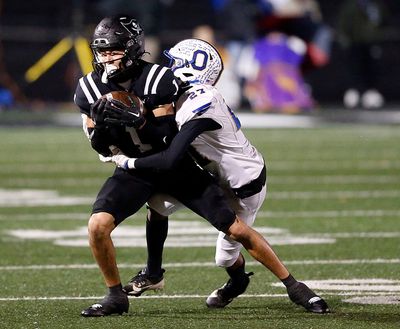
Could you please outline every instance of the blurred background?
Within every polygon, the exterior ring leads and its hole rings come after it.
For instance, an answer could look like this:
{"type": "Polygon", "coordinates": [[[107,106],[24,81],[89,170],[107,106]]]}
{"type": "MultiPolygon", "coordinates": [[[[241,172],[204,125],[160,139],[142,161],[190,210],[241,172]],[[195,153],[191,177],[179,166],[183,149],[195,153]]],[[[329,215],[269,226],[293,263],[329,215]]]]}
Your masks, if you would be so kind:
{"type": "Polygon", "coordinates": [[[74,110],[73,95],[79,77],[91,70],[91,54],[88,47],[94,27],[105,16],[117,13],[126,13],[136,16],[146,33],[146,48],[149,53],[144,59],[154,62],[163,62],[162,51],[183,38],[196,37],[208,40],[218,48],[224,59],[225,71],[218,85],[231,107],[243,112],[302,113],[338,109],[349,111],[396,111],[400,102],[400,1],[394,0],[171,0],[68,0],[60,1],[40,0],[0,1],[0,111],[4,113],[13,111],[74,110]]]}

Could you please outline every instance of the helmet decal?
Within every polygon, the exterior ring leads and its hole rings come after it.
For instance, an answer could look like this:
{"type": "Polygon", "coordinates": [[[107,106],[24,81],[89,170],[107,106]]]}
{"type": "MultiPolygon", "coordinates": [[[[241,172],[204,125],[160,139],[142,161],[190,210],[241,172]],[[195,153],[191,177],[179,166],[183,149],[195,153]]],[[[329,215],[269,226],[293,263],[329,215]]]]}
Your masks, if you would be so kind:
{"type": "Polygon", "coordinates": [[[129,19],[126,17],[121,17],[120,20],[121,25],[130,33],[133,31],[138,35],[143,31],[142,29],[133,18],[128,21],[124,22],[123,20],[129,19]]]}
{"type": "Polygon", "coordinates": [[[220,55],[216,49],[212,45],[205,41],[198,39],[187,39],[178,43],[169,50],[163,53],[170,59],[170,67],[176,76],[183,81],[187,81],[192,84],[197,83],[215,85],[219,78],[223,70],[223,63],[220,55]]]}
{"type": "Polygon", "coordinates": [[[201,71],[205,69],[208,61],[208,55],[205,51],[201,50],[196,50],[193,54],[193,58],[191,64],[193,68],[193,69],[201,71]]]}

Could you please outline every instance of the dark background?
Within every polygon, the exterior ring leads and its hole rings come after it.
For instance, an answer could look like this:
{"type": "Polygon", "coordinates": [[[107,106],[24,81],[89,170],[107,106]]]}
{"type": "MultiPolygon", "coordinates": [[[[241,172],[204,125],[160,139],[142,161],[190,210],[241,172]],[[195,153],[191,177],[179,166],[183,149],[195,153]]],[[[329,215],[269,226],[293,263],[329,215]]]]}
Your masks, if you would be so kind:
{"type": "MultiPolygon", "coordinates": [[[[28,84],[24,79],[25,72],[31,66],[60,40],[69,35],[81,35],[90,40],[93,29],[108,9],[98,1],[67,1],[34,0],[26,1],[1,1],[0,32],[0,39],[2,43],[4,61],[8,72],[19,85],[24,94],[30,99],[40,101],[71,102],[77,81],[81,74],[74,51],[70,51],[47,72],[34,83],[28,84]]],[[[202,24],[210,24],[217,28],[217,37],[224,39],[224,32],[219,29],[209,1],[189,0],[164,1],[154,12],[150,12],[149,21],[144,15],[140,22],[148,35],[152,34],[158,37],[163,49],[185,37],[190,37],[193,27],[202,24]]],[[[348,80],[343,52],[335,39],[332,46],[331,61],[326,67],[308,72],[306,79],[312,87],[314,96],[320,104],[340,104],[348,80]]],[[[378,87],[384,95],[388,104],[396,104],[400,102],[400,39],[393,37],[381,44],[384,49],[378,87]]],[[[337,9],[344,0],[321,0],[319,2],[325,22],[335,30],[337,22],[337,9]]],[[[400,27],[400,0],[383,0],[391,11],[390,24],[395,28],[400,27]]],[[[153,2],[149,0],[129,1],[126,12],[135,14],[138,9],[153,2]]]]}

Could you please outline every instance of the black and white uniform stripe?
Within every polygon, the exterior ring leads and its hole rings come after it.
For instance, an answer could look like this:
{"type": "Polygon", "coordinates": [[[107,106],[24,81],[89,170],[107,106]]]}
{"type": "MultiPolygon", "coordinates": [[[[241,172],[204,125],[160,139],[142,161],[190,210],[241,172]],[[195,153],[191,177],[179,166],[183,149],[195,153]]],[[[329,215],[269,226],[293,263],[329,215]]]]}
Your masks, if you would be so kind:
{"type": "Polygon", "coordinates": [[[119,90],[126,90],[132,92],[144,101],[147,109],[152,109],[158,106],[174,102],[178,91],[178,83],[171,70],[165,67],[159,65],[141,61],[137,69],[137,71],[133,72],[132,78],[128,85],[118,85],[110,81],[106,81],[102,78],[102,74],[94,71],[79,79],[74,98],[75,103],[78,105],[82,113],[90,115],[90,105],[92,104],[103,95],[109,92],[119,90]]]}

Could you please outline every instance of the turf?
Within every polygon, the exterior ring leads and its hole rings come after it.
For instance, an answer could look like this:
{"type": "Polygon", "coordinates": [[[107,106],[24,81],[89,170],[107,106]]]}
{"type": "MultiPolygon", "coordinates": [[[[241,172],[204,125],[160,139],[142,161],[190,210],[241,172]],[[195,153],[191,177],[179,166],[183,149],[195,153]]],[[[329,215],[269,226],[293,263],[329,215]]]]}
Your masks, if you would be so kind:
{"type": "MultiPolygon", "coordinates": [[[[132,299],[129,314],[89,320],[81,317],[79,312],[104,295],[105,287],[86,242],[85,228],[93,199],[104,180],[112,171],[112,165],[100,163],[79,128],[14,127],[1,129],[0,188],[0,328],[210,328],[399,328],[400,322],[400,257],[400,167],[399,128],[394,126],[358,126],[343,125],[306,129],[246,129],[247,136],[264,155],[268,168],[268,195],[254,226],[264,229],[265,236],[296,278],[310,283],[329,303],[334,312],[321,316],[307,313],[289,301],[282,286],[273,285],[278,281],[247,255],[248,269],[255,272],[245,296],[239,298],[223,310],[208,310],[204,303],[206,296],[226,280],[225,272],[213,265],[214,251],[212,244],[214,234],[205,221],[187,211],[182,211],[172,216],[168,241],[179,241],[185,237],[178,234],[173,227],[200,227],[201,233],[188,235],[189,243],[199,242],[200,246],[167,247],[164,255],[166,286],[164,290],[132,299]],[[369,304],[360,304],[353,298],[359,298],[369,304]],[[48,193],[40,197],[31,191],[48,193]],[[71,203],[59,205],[59,199],[71,203]],[[65,245],[82,241],[77,246],[65,245]],[[202,244],[207,239],[212,242],[202,244]]],[[[145,263],[145,248],[130,245],[137,238],[133,235],[126,236],[124,229],[143,230],[145,213],[143,208],[138,214],[126,220],[116,232],[117,255],[123,281],[128,280],[145,263]]]]}

